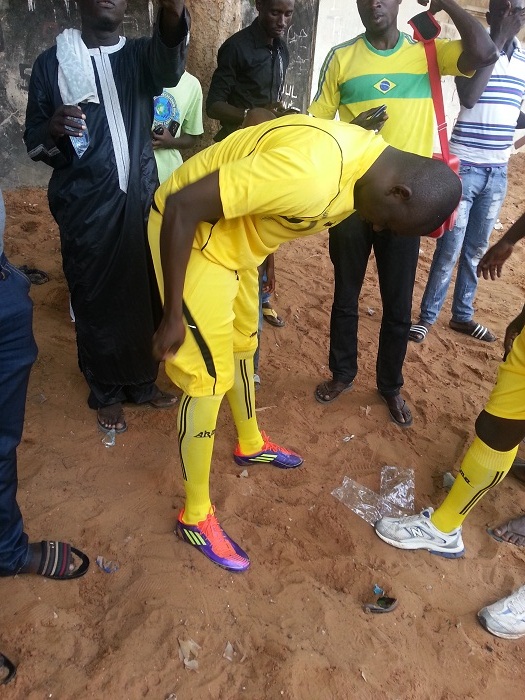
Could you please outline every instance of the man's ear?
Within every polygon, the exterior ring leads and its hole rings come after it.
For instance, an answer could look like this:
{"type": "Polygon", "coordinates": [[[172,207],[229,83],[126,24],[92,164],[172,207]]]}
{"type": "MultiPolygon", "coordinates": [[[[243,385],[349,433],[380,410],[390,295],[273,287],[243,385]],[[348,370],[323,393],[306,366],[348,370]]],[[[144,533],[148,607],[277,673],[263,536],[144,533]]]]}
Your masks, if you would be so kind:
{"type": "Polygon", "coordinates": [[[389,190],[388,194],[400,199],[403,201],[407,201],[411,199],[412,195],[412,189],[408,186],[403,184],[399,184],[394,186],[389,190]]]}

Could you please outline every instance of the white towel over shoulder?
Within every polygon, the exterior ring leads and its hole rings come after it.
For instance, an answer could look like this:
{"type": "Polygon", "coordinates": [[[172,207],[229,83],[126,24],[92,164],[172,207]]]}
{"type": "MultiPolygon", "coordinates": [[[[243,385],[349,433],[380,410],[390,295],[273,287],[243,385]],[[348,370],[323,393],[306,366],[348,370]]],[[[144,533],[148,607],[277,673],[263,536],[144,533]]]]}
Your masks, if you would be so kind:
{"type": "Polygon", "coordinates": [[[97,90],[94,71],[89,51],[82,40],[80,31],[76,29],[66,29],[56,37],[57,51],[57,59],[59,64],[58,75],[59,90],[64,104],[77,105],[82,102],[89,102],[100,103],[97,90]]]}

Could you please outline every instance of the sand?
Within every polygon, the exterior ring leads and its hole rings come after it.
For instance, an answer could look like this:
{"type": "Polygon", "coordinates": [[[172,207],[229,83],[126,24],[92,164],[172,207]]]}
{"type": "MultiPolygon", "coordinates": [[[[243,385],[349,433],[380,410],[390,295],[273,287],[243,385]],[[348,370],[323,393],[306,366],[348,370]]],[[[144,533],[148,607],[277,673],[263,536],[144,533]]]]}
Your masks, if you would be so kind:
{"type": "MultiPolygon", "coordinates": [[[[17,680],[0,692],[5,700],[42,698],[191,699],[389,700],[522,699],[525,695],[525,642],[498,641],[477,624],[476,611],[525,582],[525,551],[489,538],[484,529],[522,512],[523,487],[510,478],[486,497],[469,518],[463,532],[467,550],[463,560],[449,561],[424,553],[399,552],[378,540],[370,526],[330,495],[346,475],[376,490],[383,464],[415,469],[417,508],[439,503],[443,497],[442,474],[457,467],[473,436],[473,424],[494,382],[506,324],[523,306],[525,246],[516,251],[500,281],[480,283],[476,318],[497,333],[499,341],[488,345],[449,330],[450,301],[423,346],[410,343],[405,369],[405,395],[414,413],[414,426],[405,432],[391,422],[375,388],[375,361],[381,310],[374,263],[370,264],[361,300],[360,367],[354,390],[327,407],[312,399],[316,383],[327,377],[328,332],[333,278],[325,234],[284,246],[277,255],[277,309],[288,321],[282,330],[265,324],[258,409],[261,426],[276,440],[303,452],[305,465],[289,474],[269,467],[253,468],[245,479],[233,462],[234,429],[226,403],[220,415],[212,476],[213,498],[223,526],[248,550],[253,564],[247,573],[236,576],[217,568],[171,533],[183,496],[175,429],[176,411],[126,407],[129,430],[107,449],[86,401],[88,391],[77,367],[74,328],[69,318],[67,289],[61,269],[59,237],[40,188],[5,192],[8,218],[6,249],[13,262],[47,270],[51,281],[32,288],[39,357],[31,374],[24,437],[19,452],[19,499],[30,538],[65,538],[85,550],[93,561],[87,576],[75,582],[55,582],[31,576],[0,580],[0,649],[19,664],[17,680]],[[400,601],[396,610],[388,615],[366,615],[361,609],[376,582],[400,601]],[[187,669],[179,657],[179,641],[196,641],[198,670],[187,669]],[[107,575],[94,563],[98,554],[119,563],[118,572],[107,575]],[[223,656],[228,642],[233,646],[232,661],[223,656]]],[[[511,159],[509,193],[500,217],[505,230],[524,209],[525,154],[511,159]]],[[[417,312],[434,244],[424,240],[413,307],[417,312]]],[[[169,381],[161,374],[160,385],[168,389],[169,381]]]]}

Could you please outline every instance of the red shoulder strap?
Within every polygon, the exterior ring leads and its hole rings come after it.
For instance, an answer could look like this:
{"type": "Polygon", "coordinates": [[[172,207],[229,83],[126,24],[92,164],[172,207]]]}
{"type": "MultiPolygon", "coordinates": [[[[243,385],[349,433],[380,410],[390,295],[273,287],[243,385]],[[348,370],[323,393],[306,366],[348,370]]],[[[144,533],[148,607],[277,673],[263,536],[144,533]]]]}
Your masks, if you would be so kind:
{"type": "Polygon", "coordinates": [[[448,163],[449,157],[449,148],[447,132],[447,127],[444,109],[443,97],[441,83],[441,78],[438,65],[436,47],[434,40],[423,42],[427,58],[429,78],[436,117],[439,140],[443,157],[448,163]]]}
{"type": "Polygon", "coordinates": [[[414,17],[408,22],[412,27],[414,31],[414,38],[423,43],[426,55],[428,67],[428,73],[436,117],[438,133],[442,155],[445,161],[448,162],[450,153],[449,148],[441,82],[441,77],[437,57],[435,38],[440,33],[440,26],[428,11],[414,17]],[[431,24],[435,27],[435,31],[432,31],[431,24]]]}

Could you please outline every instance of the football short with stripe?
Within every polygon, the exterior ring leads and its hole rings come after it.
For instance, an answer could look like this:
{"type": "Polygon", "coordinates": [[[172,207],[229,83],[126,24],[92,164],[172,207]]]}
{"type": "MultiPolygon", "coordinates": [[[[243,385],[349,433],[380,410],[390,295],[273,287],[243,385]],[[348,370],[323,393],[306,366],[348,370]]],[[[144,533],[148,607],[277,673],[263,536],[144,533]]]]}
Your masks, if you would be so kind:
{"type": "Polygon", "coordinates": [[[258,268],[236,272],[210,261],[198,250],[193,249],[191,253],[186,275],[184,290],[184,319],[186,327],[185,340],[176,355],[165,362],[165,370],[171,380],[189,396],[198,397],[224,394],[232,387],[234,380],[234,354],[252,358],[257,346],[258,310],[258,268]]]}
{"type": "Polygon", "coordinates": [[[512,420],[525,420],[525,328],[514,341],[512,348],[507,358],[499,367],[497,381],[483,410],[497,417],[512,420]]]}

